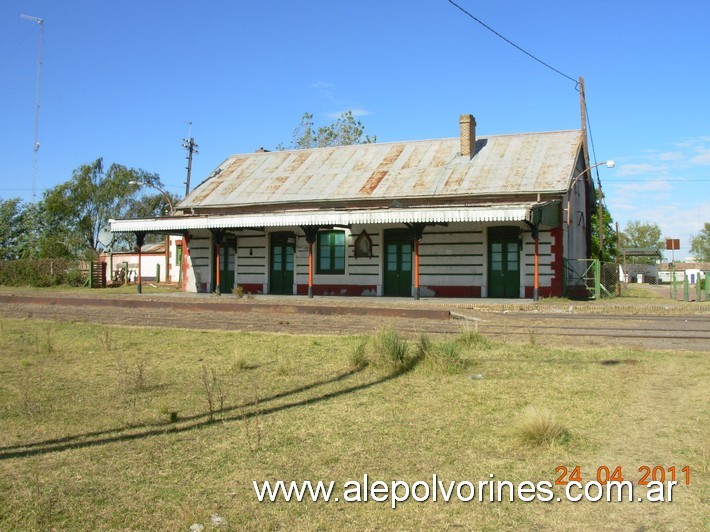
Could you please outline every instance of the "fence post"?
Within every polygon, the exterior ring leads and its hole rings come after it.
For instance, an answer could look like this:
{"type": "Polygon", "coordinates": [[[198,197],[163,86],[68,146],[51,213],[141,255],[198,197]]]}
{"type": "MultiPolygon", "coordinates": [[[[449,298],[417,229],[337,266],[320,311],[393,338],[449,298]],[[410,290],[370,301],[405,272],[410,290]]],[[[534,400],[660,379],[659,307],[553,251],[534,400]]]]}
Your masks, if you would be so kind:
{"type": "Polygon", "coordinates": [[[159,283],[160,281],[160,263],[156,264],[156,283],[159,283]]]}
{"type": "Polygon", "coordinates": [[[686,271],[684,278],[683,290],[684,294],[684,301],[689,301],[689,279],[686,271]]]}
{"type": "Polygon", "coordinates": [[[700,272],[698,272],[696,279],[695,289],[696,293],[696,302],[701,302],[702,297],[701,284],[700,272]]]}
{"type": "Polygon", "coordinates": [[[562,282],[562,293],[563,297],[567,297],[568,296],[567,279],[568,275],[567,271],[568,263],[568,259],[567,259],[563,257],[563,261],[562,282]]]}
{"type": "Polygon", "coordinates": [[[595,298],[598,302],[601,297],[601,287],[600,289],[601,281],[601,264],[599,259],[594,259],[594,284],[595,298]]]}
{"type": "Polygon", "coordinates": [[[706,302],[710,300],[710,271],[706,271],[704,272],[705,276],[704,278],[705,292],[705,300],[706,302]]]}
{"type": "Polygon", "coordinates": [[[676,282],[675,267],[673,264],[671,267],[671,298],[675,300],[677,300],[677,287],[676,282]]]}

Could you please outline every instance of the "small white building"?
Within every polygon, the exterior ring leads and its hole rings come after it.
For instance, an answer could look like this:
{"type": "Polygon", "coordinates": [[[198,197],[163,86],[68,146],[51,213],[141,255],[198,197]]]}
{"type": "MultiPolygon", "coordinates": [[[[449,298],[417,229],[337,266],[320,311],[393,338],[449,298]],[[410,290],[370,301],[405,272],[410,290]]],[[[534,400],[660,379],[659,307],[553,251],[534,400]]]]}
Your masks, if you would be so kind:
{"type": "MultiPolygon", "coordinates": [[[[165,241],[142,246],[140,259],[142,281],[178,283],[182,280],[180,276],[182,259],[182,238],[170,235],[167,247],[165,241]]],[[[101,253],[99,260],[107,264],[106,270],[107,282],[117,280],[122,274],[124,279],[132,282],[137,278],[139,257],[137,251],[132,251],[107,252],[101,253]]]]}
{"type": "Polygon", "coordinates": [[[710,263],[706,263],[696,262],[692,263],[680,262],[674,262],[672,269],[670,263],[664,263],[659,266],[659,280],[664,283],[668,283],[672,282],[673,270],[675,273],[675,278],[676,282],[684,282],[687,275],[689,284],[694,284],[705,278],[710,270],[710,263]]]}

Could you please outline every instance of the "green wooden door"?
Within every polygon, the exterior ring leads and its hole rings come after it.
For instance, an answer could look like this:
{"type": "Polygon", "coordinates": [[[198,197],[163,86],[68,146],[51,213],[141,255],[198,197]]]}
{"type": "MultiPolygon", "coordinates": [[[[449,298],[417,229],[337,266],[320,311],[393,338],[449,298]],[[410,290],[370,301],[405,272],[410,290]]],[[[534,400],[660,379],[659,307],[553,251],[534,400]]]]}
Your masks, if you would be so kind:
{"type": "Polygon", "coordinates": [[[292,233],[272,234],[271,241],[270,268],[270,294],[276,294],[293,295],[294,268],[294,256],[295,238],[292,233]]]}
{"type": "Polygon", "coordinates": [[[226,237],[220,250],[220,291],[222,294],[231,293],[235,285],[235,261],[236,241],[234,237],[230,238],[226,237]]]}
{"type": "Polygon", "coordinates": [[[384,276],[384,296],[407,297],[411,297],[412,293],[412,250],[411,235],[405,231],[393,231],[385,233],[384,276]]]}
{"type": "Polygon", "coordinates": [[[493,227],[489,233],[488,256],[488,297],[495,298],[520,298],[520,258],[519,241],[517,235],[519,230],[515,228],[494,228],[498,231],[492,231],[493,227]]]}

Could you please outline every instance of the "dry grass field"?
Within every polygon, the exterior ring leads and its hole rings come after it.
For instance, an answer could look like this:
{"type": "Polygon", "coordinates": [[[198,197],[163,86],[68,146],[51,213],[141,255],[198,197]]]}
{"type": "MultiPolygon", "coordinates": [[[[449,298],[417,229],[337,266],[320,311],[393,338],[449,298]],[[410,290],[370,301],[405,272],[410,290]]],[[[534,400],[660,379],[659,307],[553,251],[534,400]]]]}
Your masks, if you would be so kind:
{"type": "Polygon", "coordinates": [[[262,334],[130,327],[3,318],[0,325],[0,529],[169,529],[280,530],[303,529],[572,529],[697,530],[709,527],[710,459],[708,455],[710,352],[606,348],[555,348],[488,340],[468,330],[447,338],[401,340],[390,330],[365,337],[262,334]],[[676,468],[680,482],[670,502],[568,502],[561,485],[553,488],[562,501],[504,502],[402,502],[393,510],[389,502],[258,502],[252,481],[335,481],[338,493],[348,480],[430,481],[434,473],[445,482],[496,480],[555,482],[561,467],[579,467],[584,481],[595,480],[599,467],[619,467],[641,495],[642,466],[676,468]],[[521,426],[530,417],[554,432],[539,441],[521,426]],[[388,340],[403,350],[388,358],[388,340]],[[685,485],[680,469],[690,468],[690,484],[685,485]]]}

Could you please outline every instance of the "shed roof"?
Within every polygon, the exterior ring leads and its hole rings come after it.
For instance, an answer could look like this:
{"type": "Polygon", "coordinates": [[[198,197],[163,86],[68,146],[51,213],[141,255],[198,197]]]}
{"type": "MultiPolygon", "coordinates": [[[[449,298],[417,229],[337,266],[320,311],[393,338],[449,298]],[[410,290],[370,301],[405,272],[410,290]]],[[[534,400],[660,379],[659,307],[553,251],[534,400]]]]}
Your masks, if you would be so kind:
{"type": "Polygon", "coordinates": [[[469,196],[506,196],[524,193],[552,193],[566,191],[572,178],[582,142],[582,132],[578,130],[477,137],[475,155],[471,158],[461,155],[459,138],[356,145],[302,150],[251,153],[229,157],[202,183],[180,202],[178,208],[217,208],[272,204],[322,203],[350,201],[469,196]]]}

